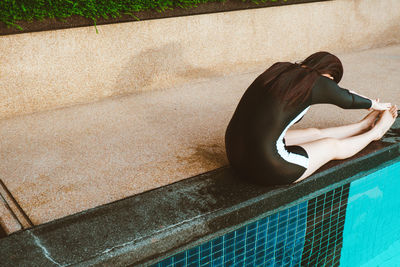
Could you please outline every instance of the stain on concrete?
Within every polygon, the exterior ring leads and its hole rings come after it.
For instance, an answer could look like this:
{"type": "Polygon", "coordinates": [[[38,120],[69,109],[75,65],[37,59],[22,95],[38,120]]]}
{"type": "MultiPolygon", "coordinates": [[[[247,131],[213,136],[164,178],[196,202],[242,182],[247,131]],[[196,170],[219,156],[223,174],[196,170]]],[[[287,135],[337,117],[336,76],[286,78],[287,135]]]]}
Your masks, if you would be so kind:
{"type": "Polygon", "coordinates": [[[225,148],[219,144],[198,144],[198,145],[190,147],[193,151],[192,154],[186,156],[184,155],[180,155],[176,156],[178,162],[183,163],[189,164],[189,166],[195,164],[200,166],[205,169],[209,169],[223,166],[228,164],[225,152],[225,148]]]}

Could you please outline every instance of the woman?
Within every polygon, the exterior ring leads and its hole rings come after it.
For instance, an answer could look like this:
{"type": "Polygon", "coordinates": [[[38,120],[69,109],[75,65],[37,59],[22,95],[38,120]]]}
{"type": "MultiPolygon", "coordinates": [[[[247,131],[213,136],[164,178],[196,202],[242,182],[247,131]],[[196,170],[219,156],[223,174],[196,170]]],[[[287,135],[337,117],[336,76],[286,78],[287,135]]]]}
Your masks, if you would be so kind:
{"type": "Polygon", "coordinates": [[[332,54],[321,51],[313,54],[300,63],[277,62],[256,78],[243,95],[226,130],[225,141],[227,156],[232,168],[243,178],[259,184],[268,185],[281,185],[299,182],[313,173],[330,160],[348,158],[360,151],[372,141],[380,139],[393,123],[397,114],[397,107],[387,103],[380,103],[338,86],[343,74],[342,64],[338,58],[332,54]],[[330,103],[345,109],[366,109],[374,110],[358,123],[344,126],[325,129],[318,129],[314,128],[294,130],[288,128],[300,120],[311,106],[320,103],[330,103]]]}

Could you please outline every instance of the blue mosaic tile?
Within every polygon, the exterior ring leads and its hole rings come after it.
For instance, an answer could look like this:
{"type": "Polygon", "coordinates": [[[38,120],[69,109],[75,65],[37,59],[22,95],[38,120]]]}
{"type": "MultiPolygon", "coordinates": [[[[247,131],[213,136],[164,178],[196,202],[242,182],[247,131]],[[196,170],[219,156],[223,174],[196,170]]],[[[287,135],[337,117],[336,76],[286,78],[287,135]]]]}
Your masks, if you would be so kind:
{"type": "MultiPolygon", "coordinates": [[[[284,266],[299,266],[302,258],[307,230],[307,222],[309,203],[306,201],[265,217],[241,227],[222,236],[213,239],[200,245],[179,253],[161,261],[153,266],[176,266],[184,264],[184,266],[272,266],[276,266],[280,264],[284,266]]],[[[313,208],[316,215],[324,216],[324,213],[319,214],[321,209],[317,210],[317,206],[320,205],[327,210],[328,205],[324,205],[325,199],[334,199],[335,195],[333,194],[328,197],[320,197],[316,199],[313,208]]],[[[324,228],[326,224],[322,224],[317,227],[324,228]]],[[[320,231],[322,236],[324,231],[320,231]]],[[[313,261],[317,262],[318,258],[313,261]]]]}
{"type": "Polygon", "coordinates": [[[193,255],[198,255],[200,251],[200,248],[198,247],[193,248],[188,250],[188,255],[189,257],[193,255]]]}
{"type": "Polygon", "coordinates": [[[199,255],[196,255],[188,257],[188,261],[189,265],[191,263],[199,262],[199,255]]]}
{"type": "Polygon", "coordinates": [[[177,261],[185,260],[186,252],[182,252],[178,254],[173,257],[174,262],[179,262],[177,261]]]}

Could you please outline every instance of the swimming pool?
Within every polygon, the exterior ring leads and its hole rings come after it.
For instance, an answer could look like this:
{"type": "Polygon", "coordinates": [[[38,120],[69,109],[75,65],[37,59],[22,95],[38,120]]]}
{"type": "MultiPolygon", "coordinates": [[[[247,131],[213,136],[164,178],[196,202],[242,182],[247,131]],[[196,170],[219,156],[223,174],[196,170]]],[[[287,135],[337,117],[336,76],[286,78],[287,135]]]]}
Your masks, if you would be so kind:
{"type": "Polygon", "coordinates": [[[304,201],[297,202],[256,221],[251,222],[239,228],[194,247],[180,252],[166,258],[150,266],[398,266],[400,262],[400,227],[400,199],[398,195],[400,191],[400,158],[398,157],[382,165],[375,171],[361,178],[337,187],[327,192],[312,197],[306,196],[304,201]]]}

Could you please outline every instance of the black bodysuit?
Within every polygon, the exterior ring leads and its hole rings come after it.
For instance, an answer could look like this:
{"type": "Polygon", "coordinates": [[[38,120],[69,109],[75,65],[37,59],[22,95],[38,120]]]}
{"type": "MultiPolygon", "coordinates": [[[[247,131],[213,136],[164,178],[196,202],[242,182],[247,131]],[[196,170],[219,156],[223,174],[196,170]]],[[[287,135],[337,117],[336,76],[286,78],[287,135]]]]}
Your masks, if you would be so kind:
{"type": "Polygon", "coordinates": [[[240,101],[226,130],[225,141],[227,156],[231,166],[240,177],[253,182],[266,185],[276,185],[289,184],[295,181],[304,173],[308,166],[308,155],[302,146],[285,146],[284,137],[287,129],[302,118],[312,104],[328,103],[333,104],[345,109],[369,109],[372,104],[371,100],[352,93],[348,90],[338,86],[336,82],[327,77],[319,75],[314,84],[309,98],[302,104],[296,107],[288,108],[276,98],[266,92],[265,88],[254,83],[245,92],[240,101]]]}

